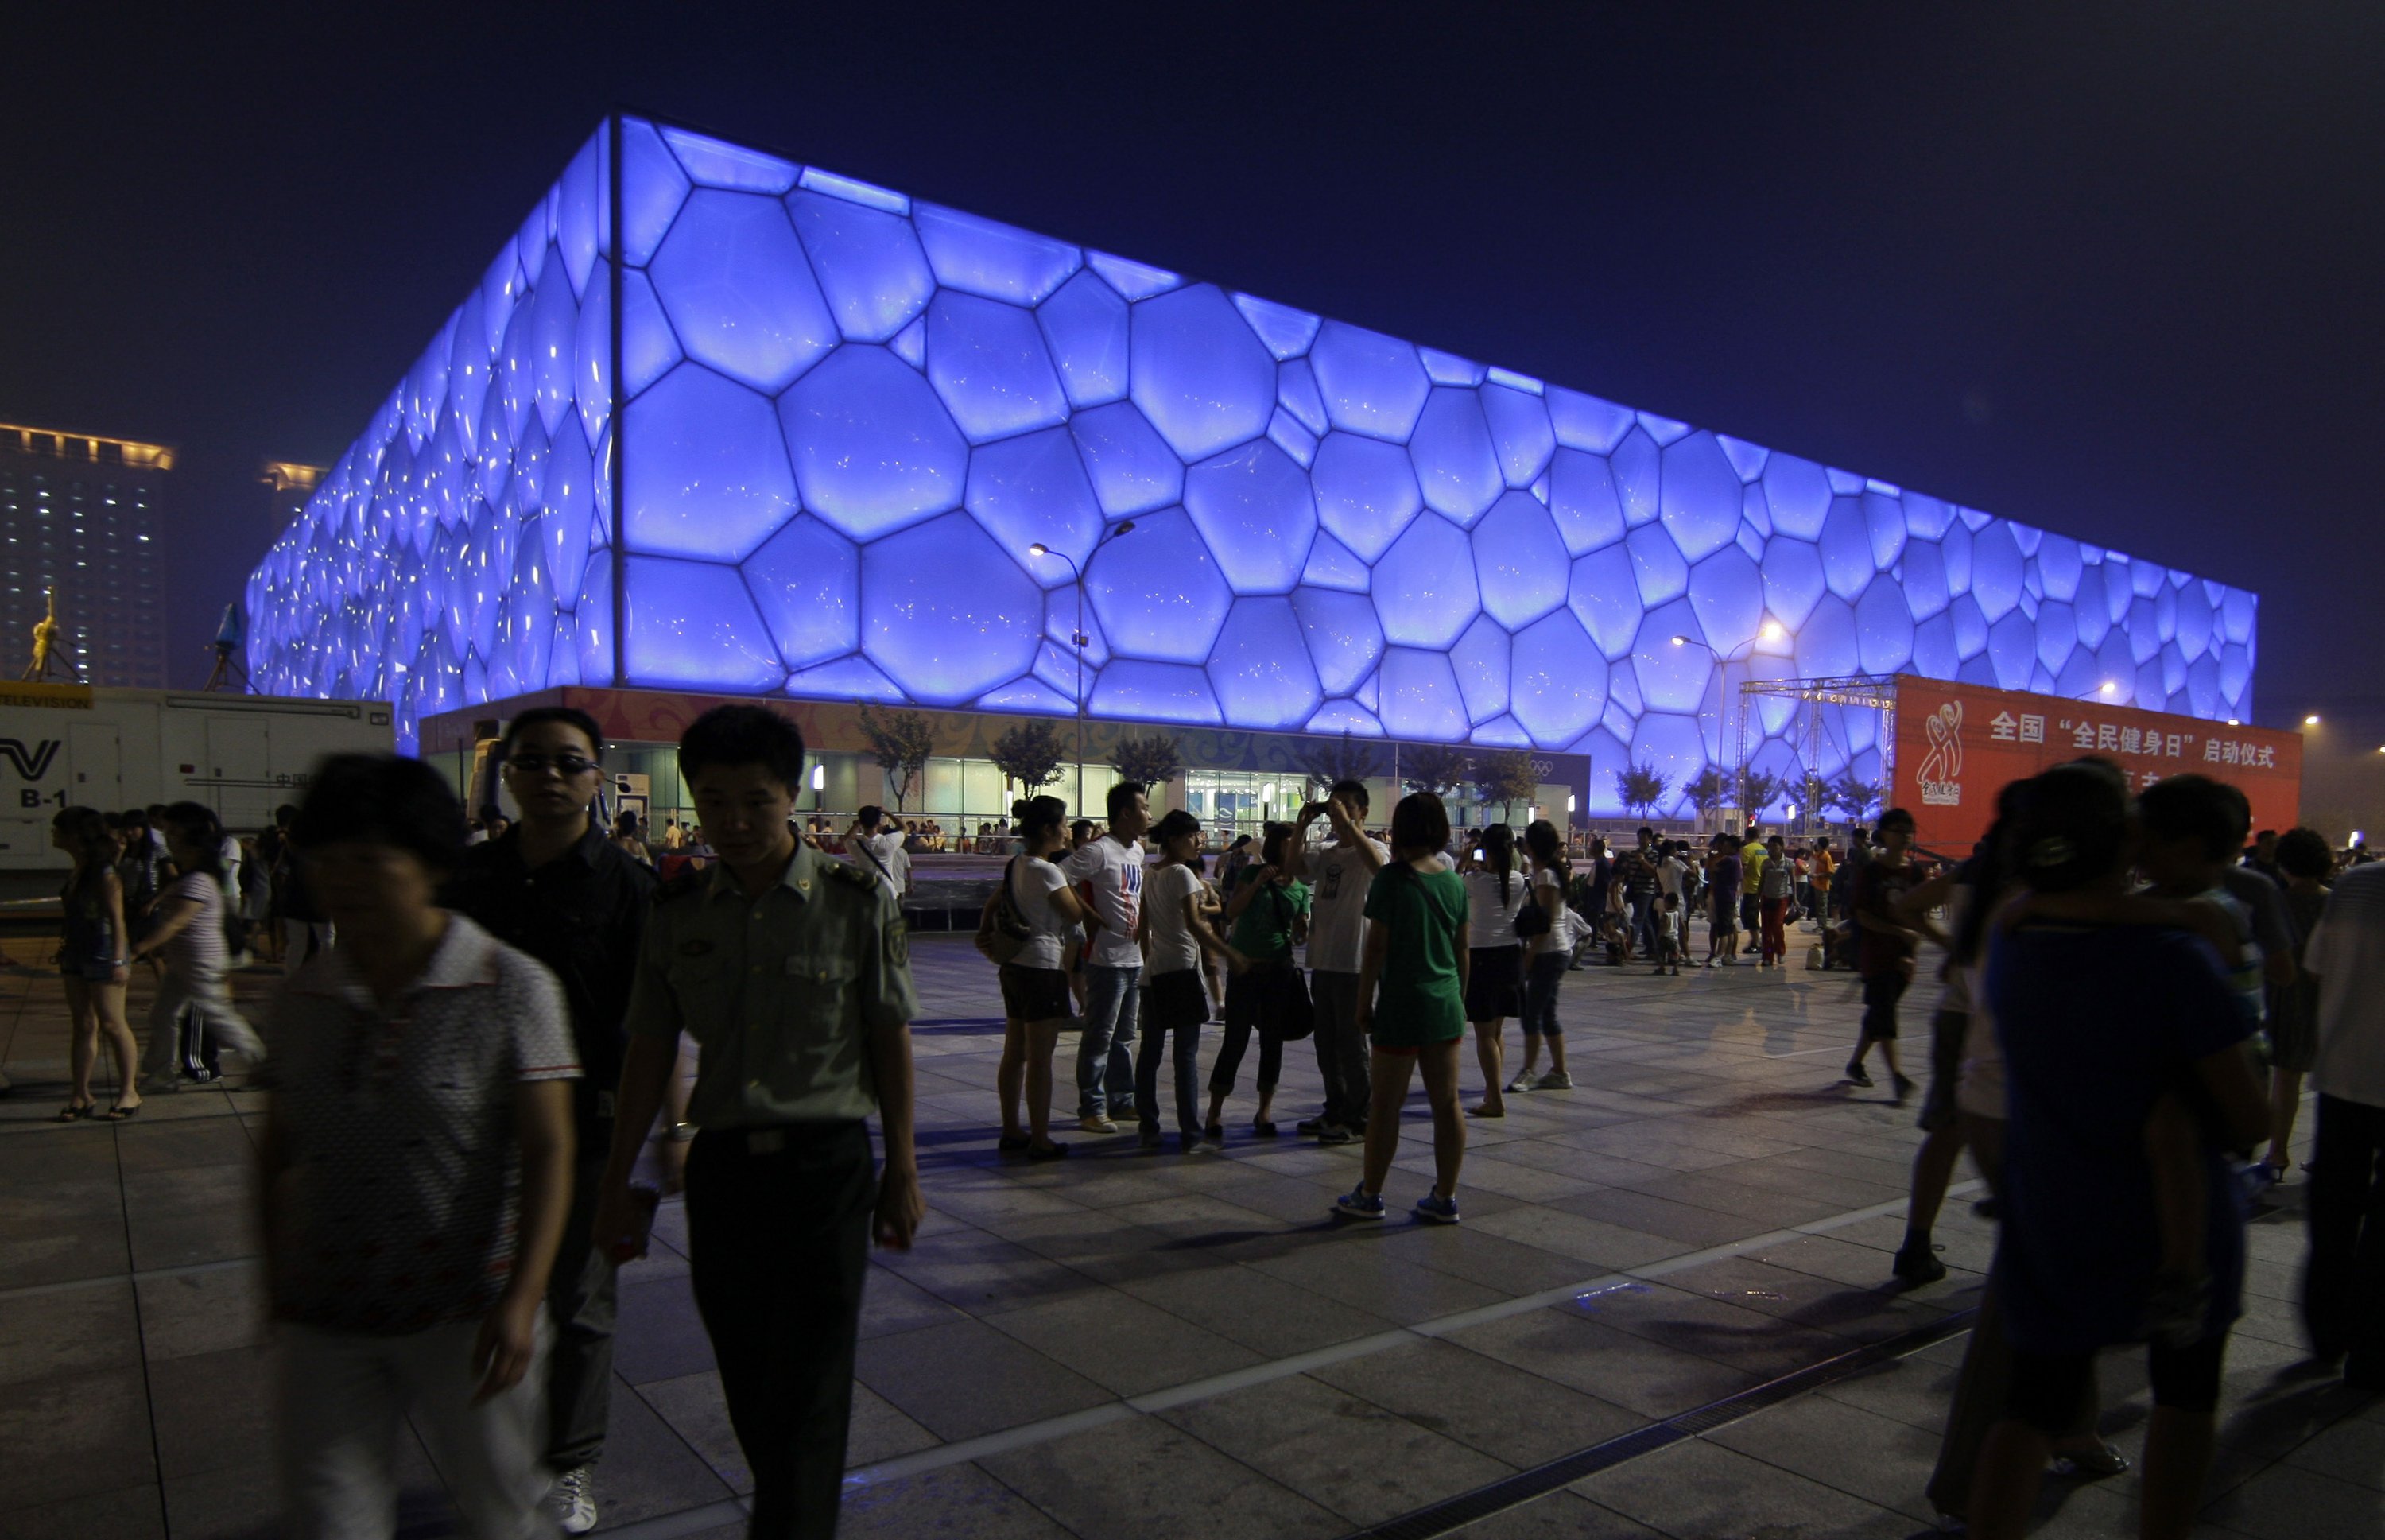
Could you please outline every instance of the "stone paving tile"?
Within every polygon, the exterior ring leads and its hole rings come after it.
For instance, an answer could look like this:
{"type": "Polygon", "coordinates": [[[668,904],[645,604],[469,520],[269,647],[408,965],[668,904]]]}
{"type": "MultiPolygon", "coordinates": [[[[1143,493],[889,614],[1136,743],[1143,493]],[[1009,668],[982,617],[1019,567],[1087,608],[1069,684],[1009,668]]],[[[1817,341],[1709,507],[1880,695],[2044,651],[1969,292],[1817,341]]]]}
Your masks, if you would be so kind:
{"type": "Polygon", "coordinates": [[[1675,1415],[1758,1383],[1758,1376],[1562,1308],[1546,1308],[1461,1329],[1445,1336],[1451,1343],[1655,1419],[1675,1415]]]}
{"type": "Polygon", "coordinates": [[[1520,1468],[1540,1464],[1639,1427],[1647,1420],[1642,1414],[1535,1374],[1519,1374],[1496,1360],[1449,1341],[1421,1340],[1310,1371],[1313,1379],[1365,1399],[1417,1425],[1520,1468]]]}
{"type": "Polygon", "coordinates": [[[149,1405],[160,1468],[169,1480],[233,1466],[250,1466],[271,1449],[270,1399],[272,1365],[264,1351],[245,1346],[151,1361],[148,1372],[149,1405]]]}
{"type": "Polygon", "coordinates": [[[266,1310],[260,1266],[247,1262],[225,1268],[143,1278],[137,1283],[142,1351],[153,1362],[237,1348],[256,1350],[262,1344],[266,1310]]]}
{"type": "Polygon", "coordinates": [[[1804,1476],[1856,1498],[1927,1523],[1936,1516],[1923,1491],[1938,1458],[1939,1438],[1917,1428],[1825,1397],[1808,1396],[1768,1409],[1704,1435],[1712,1442],[1780,1469],[1804,1476]]]}
{"type": "Polygon", "coordinates": [[[1703,1440],[1691,1440],[1576,1483],[1571,1490],[1597,1504],[1673,1536],[1752,1534],[1829,1535],[1838,1540],[1906,1540],[1915,1527],[1909,1517],[1703,1440]]]}
{"type": "Polygon", "coordinates": [[[864,1341],[857,1355],[856,1378],[944,1441],[962,1439],[1101,1404],[1113,1398],[1100,1384],[979,1321],[971,1320],[864,1341]]]}
{"type": "Polygon", "coordinates": [[[1248,1266],[1236,1264],[1131,1281],[1121,1285],[1124,1292],[1174,1316],[1245,1346],[1265,1359],[1283,1358],[1390,1330],[1393,1322],[1363,1310],[1345,1298],[1320,1294],[1248,1266]]]}
{"type": "Polygon", "coordinates": [[[1616,1513],[1569,1491],[1560,1491],[1454,1532],[1455,1540],[1666,1540],[1659,1532],[1616,1513]]]}
{"type": "Polygon", "coordinates": [[[1206,1379],[1263,1361],[1256,1352],[1131,1296],[1108,1290],[1073,1294],[1055,1300],[982,1317],[984,1322],[1123,1397],[1206,1379]]]}
{"type": "Polygon", "coordinates": [[[9,1300],[0,1311],[0,1387],[72,1377],[81,1371],[138,1369],[141,1345],[132,1288],[123,1281],[110,1280],[9,1300]]]}
{"type": "Polygon", "coordinates": [[[166,1532],[160,1488],[154,1484],[134,1484],[0,1514],[0,1533],[13,1540],[91,1540],[97,1535],[112,1540],[165,1540],[166,1532]]]}
{"type": "Polygon", "coordinates": [[[1341,1535],[1349,1526],[1332,1511],[1215,1448],[1161,1418],[1139,1418],[980,1460],[982,1469],[1078,1536],[1133,1536],[1137,1540],[1210,1540],[1228,1535],[1265,1535],[1288,1540],[1341,1535]]]}
{"type": "Polygon", "coordinates": [[[1170,1409],[1160,1417],[1310,1500],[1327,1507],[1353,1524],[1376,1524],[1456,1491],[1468,1490],[1512,1473],[1513,1466],[1363,1398],[1310,1378],[1294,1376],[1170,1409]]]}
{"type": "Polygon", "coordinates": [[[974,1465],[958,1465],[887,1482],[846,1487],[838,1526],[840,1536],[877,1536],[891,1540],[939,1537],[971,1540],[1077,1540],[1077,1536],[1011,1488],[974,1465]]]}

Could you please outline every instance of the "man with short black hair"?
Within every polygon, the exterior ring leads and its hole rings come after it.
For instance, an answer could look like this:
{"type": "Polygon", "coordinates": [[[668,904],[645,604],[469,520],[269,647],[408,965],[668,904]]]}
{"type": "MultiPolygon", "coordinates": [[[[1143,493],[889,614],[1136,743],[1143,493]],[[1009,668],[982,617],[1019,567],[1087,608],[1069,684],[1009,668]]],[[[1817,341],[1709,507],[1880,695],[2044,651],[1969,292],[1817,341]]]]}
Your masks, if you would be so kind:
{"type": "Polygon", "coordinates": [[[1096,930],[1083,956],[1086,993],[1078,1066],[1080,1128],[1089,1133],[1117,1133],[1107,1108],[1133,1107],[1134,1084],[1131,1049],[1138,1037],[1141,951],[1136,939],[1145,860],[1140,838],[1151,823],[1145,787],[1138,782],[1115,783],[1107,795],[1108,833],[1077,847],[1059,865],[1090,911],[1096,930]]]}
{"type": "Polygon", "coordinates": [[[831,1535],[843,1486],[868,1242],[906,1249],[924,1214],[914,1148],[910,1021],[917,1008],[901,913],[882,883],[797,839],[791,820],[804,773],[804,742],[793,723],[757,705],[729,705],[709,710],[686,730],[679,761],[718,864],[664,883],[648,918],[628,1016],[630,1037],[595,1233],[598,1246],[618,1258],[642,1254],[645,1241],[629,1183],[672,1073],[682,1029],[701,1045],[685,1203],[693,1293],[718,1364],[729,1414],[755,1484],[750,1534],[760,1537],[831,1535]],[[882,1183],[874,1171],[867,1117],[880,1115],[885,1166],[882,1183]]]}
{"type": "Polygon", "coordinates": [[[546,1296],[556,1336],[547,1362],[547,1466],[556,1479],[551,1509],[566,1534],[584,1534],[598,1521],[592,1478],[604,1451],[611,1392],[617,1271],[611,1259],[593,1251],[591,1238],[610,1139],[625,1043],[623,1023],[655,883],[648,870],[610,841],[590,809],[603,784],[603,739],[596,721],[575,707],[542,707],[519,713],[505,728],[504,783],[523,818],[505,833],[467,848],[444,900],[493,935],[545,965],[560,981],[583,1078],[574,1083],[578,1156],[571,1201],[546,1296]]]}
{"type": "Polygon", "coordinates": [[[856,867],[874,875],[899,902],[907,889],[909,862],[901,826],[887,818],[881,806],[862,806],[844,836],[850,858],[856,867]]]}
{"type": "Polygon", "coordinates": [[[1358,983],[1367,927],[1364,912],[1371,881],[1391,858],[1388,847],[1366,835],[1362,827],[1369,809],[1369,795],[1363,780],[1346,779],[1334,783],[1325,802],[1308,804],[1299,816],[1300,836],[1285,843],[1287,875],[1312,884],[1312,907],[1306,947],[1315,1007],[1314,1042],[1326,1096],[1321,1116],[1298,1123],[1298,1132],[1317,1136],[1321,1144],[1346,1144],[1364,1135],[1370,1099],[1369,1046],[1358,1020],[1358,983]],[[1333,843],[1311,857],[1305,850],[1305,829],[1320,816],[1330,820],[1333,843]]]}
{"type": "Polygon", "coordinates": [[[1862,980],[1864,1012],[1858,1045],[1846,1068],[1845,1080],[1861,1088],[1874,1084],[1863,1063],[1874,1045],[1879,1046],[1900,1105],[1909,1097],[1915,1083],[1903,1073],[1896,1045],[1898,1034],[1897,1007],[1913,975],[1917,937],[1928,933],[1922,921],[1903,912],[1902,900],[1921,881],[1908,856],[1917,827],[1912,813],[1900,808],[1884,811],[1876,829],[1878,845],[1849,883],[1848,908],[1856,926],[1856,962],[1862,980]]]}

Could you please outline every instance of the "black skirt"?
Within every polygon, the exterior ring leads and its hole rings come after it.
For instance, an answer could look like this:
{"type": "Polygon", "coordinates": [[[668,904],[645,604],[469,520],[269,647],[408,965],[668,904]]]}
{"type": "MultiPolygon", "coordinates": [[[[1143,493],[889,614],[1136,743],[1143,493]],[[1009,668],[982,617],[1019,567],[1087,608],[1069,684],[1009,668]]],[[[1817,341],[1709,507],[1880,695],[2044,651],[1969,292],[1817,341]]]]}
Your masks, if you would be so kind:
{"type": "Polygon", "coordinates": [[[1468,1022],[1481,1022],[1522,1015],[1523,948],[1519,943],[1471,949],[1465,1004],[1468,1022]]]}

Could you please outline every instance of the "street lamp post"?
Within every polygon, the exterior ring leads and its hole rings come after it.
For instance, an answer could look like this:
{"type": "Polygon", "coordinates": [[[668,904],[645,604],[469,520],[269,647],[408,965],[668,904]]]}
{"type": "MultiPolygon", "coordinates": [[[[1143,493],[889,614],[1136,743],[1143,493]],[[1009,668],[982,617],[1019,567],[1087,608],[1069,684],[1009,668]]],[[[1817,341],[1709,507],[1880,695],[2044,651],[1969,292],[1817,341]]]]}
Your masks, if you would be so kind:
{"type": "MultiPolygon", "coordinates": [[[[1074,559],[1039,541],[1028,547],[1030,556],[1060,559],[1068,565],[1076,594],[1076,620],[1070,639],[1077,657],[1076,683],[1077,749],[1076,802],[1078,816],[1084,816],[1083,775],[1087,728],[1087,704],[1085,693],[1085,650],[1091,639],[1082,627],[1086,596],[1084,570],[1074,559]]],[[[1094,543],[1094,552],[1109,542],[1131,532],[1136,527],[1130,519],[1106,528],[1094,543]]],[[[1085,565],[1090,565],[1093,553],[1089,553],[1085,565]]]]}
{"type": "MultiPolygon", "coordinates": [[[[1726,738],[1729,734],[1733,714],[1732,703],[1729,692],[1728,671],[1731,663],[1746,660],[1760,642],[1777,642],[1785,632],[1777,620],[1767,620],[1757,636],[1729,655],[1725,655],[1701,640],[1682,634],[1672,635],[1669,643],[1676,647],[1693,646],[1707,652],[1717,664],[1723,699],[1723,720],[1721,726],[1726,738]]],[[[1733,776],[1737,785],[1736,799],[1747,822],[1747,832],[1752,833],[1754,824],[1754,810],[1744,807],[1745,795],[1744,764],[1734,766],[1733,776]]]]}

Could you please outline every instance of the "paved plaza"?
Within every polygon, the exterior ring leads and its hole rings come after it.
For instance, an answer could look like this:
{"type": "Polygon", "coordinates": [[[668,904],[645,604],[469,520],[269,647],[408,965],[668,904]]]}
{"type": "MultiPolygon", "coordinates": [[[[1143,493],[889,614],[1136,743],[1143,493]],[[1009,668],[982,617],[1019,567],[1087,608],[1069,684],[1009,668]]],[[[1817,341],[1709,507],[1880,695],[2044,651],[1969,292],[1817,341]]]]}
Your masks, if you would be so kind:
{"type": "MultiPolygon", "coordinates": [[[[1290,1135],[1318,1093],[1308,1045],[1289,1046],[1279,1140],[1252,1134],[1246,1077],[1221,1156],[1140,1152],[1133,1138],[1074,1134],[1074,1158],[1035,1166],[996,1155],[993,1085],[1000,1040],[993,972],[958,936],[918,939],[919,1144],[930,1219],[911,1253],[876,1256],[863,1328],[844,1534],[1218,1540],[1275,1536],[1713,1537],[1909,1536],[1929,1528],[1924,1488],[1992,1238],[1960,1188],[1939,1232],[1949,1277],[1911,1291],[1889,1282],[1916,1133],[1910,1108],[1836,1083],[1858,1012],[1850,975],[1742,967],[1669,979],[1597,967],[1570,974],[1560,1009],[1577,1089],[1511,1096],[1508,1118],[1470,1125],[1460,1227],[1336,1225],[1327,1208],[1355,1180],[1359,1147],[1320,1148],[1290,1135]]],[[[248,1166],[262,1096],[211,1088],[157,1099],[124,1126],[46,1124],[65,1097],[63,997],[34,945],[16,943],[0,987],[0,1064],[19,1086],[0,1107],[0,1536],[200,1540],[271,1533],[274,1505],[248,1166]]],[[[2209,1534],[2302,1539],[2385,1534],[2385,1412],[2307,1367],[2291,1302],[2303,1244],[2297,1182],[2253,1226],[2249,1309],[2231,1344],[2209,1534]]],[[[743,1468],[690,1294],[678,1205],[664,1208],[655,1257],[624,1271],[611,1438],[597,1481],[606,1530],[643,1536],[742,1534],[743,1468]]],[[[2095,1483],[2049,1480],[2042,1534],[2133,1534],[2133,1476],[2095,1483]]],[[[2141,1358],[2106,1358],[2104,1434],[2136,1455],[2149,1411],[2141,1358]]],[[[402,1523],[408,1537],[451,1530],[437,1471],[409,1436],[402,1523]]],[[[1419,1095],[1387,1196],[1397,1216],[1427,1187],[1430,1149],[1419,1095]]],[[[273,980],[252,970],[240,994],[260,1000],[273,980]]],[[[1906,1041],[1927,1032],[1917,989],[1906,1041]]]]}

